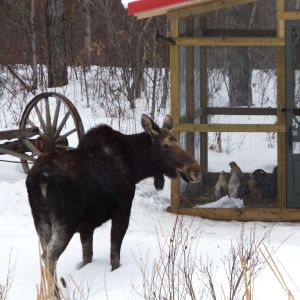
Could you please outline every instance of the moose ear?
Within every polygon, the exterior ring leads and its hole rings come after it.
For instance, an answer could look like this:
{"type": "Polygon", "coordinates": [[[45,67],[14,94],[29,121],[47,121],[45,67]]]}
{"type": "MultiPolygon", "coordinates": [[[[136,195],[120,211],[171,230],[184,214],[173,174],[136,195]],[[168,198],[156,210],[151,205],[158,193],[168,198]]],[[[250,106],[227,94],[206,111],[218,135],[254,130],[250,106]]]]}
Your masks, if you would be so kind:
{"type": "Polygon", "coordinates": [[[162,127],[167,129],[170,130],[173,128],[173,120],[171,116],[170,115],[166,115],[163,122],[163,126],[162,127]]]}
{"type": "Polygon", "coordinates": [[[149,117],[147,115],[143,114],[141,118],[141,123],[144,130],[151,135],[159,135],[160,133],[160,129],[156,123],[149,117]]]}

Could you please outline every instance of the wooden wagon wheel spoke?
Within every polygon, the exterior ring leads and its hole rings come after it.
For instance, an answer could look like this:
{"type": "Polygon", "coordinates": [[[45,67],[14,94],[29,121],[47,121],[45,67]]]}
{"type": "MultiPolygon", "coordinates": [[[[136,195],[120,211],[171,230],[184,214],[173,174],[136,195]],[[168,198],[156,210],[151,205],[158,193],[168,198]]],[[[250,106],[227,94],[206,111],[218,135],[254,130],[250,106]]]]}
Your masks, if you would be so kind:
{"type": "Polygon", "coordinates": [[[27,105],[23,113],[20,124],[20,129],[24,129],[30,127],[35,127],[39,128],[39,139],[38,143],[42,143],[38,149],[34,144],[27,139],[23,141],[28,150],[26,153],[18,156],[21,160],[24,171],[27,173],[31,167],[28,162],[36,160],[41,154],[41,148],[44,151],[52,151],[57,148],[70,150],[73,149],[73,144],[79,141],[84,134],[84,129],[79,114],[71,101],[63,95],[53,92],[47,92],[35,96],[27,105]],[[61,109],[63,107],[66,113],[62,116],[61,109]],[[37,124],[34,124],[39,122],[39,126],[35,125],[37,124]],[[73,135],[76,131],[76,137],[73,135]],[[62,130],[66,128],[65,132],[62,130]],[[68,138],[72,135],[71,139],[68,138]],[[30,152],[31,156],[28,155],[30,152]]]}
{"type": "Polygon", "coordinates": [[[41,154],[41,152],[34,146],[32,142],[26,139],[22,139],[22,141],[32,152],[33,153],[38,156],[42,155],[41,154]]]}
{"type": "Polygon", "coordinates": [[[70,135],[77,131],[77,129],[75,128],[71,130],[64,134],[57,137],[56,140],[57,142],[65,138],[66,138],[70,135]]]}
{"type": "Polygon", "coordinates": [[[47,96],[45,99],[46,116],[46,122],[47,130],[47,134],[51,134],[52,132],[51,117],[50,113],[49,100],[47,96]]]}
{"type": "Polygon", "coordinates": [[[56,105],[53,121],[52,126],[53,134],[54,134],[57,128],[57,125],[59,114],[61,102],[60,103],[59,99],[56,98],[56,105]]]}
{"type": "MultiPolygon", "coordinates": [[[[33,122],[29,119],[27,119],[27,124],[31,126],[32,127],[37,127],[38,129],[38,126],[33,123],[35,122],[33,122]]],[[[39,134],[42,135],[43,133],[39,128],[39,134]]]]}
{"type": "Polygon", "coordinates": [[[64,126],[65,126],[68,119],[71,113],[69,112],[71,111],[68,111],[61,122],[54,134],[54,136],[53,134],[54,138],[57,138],[60,134],[64,126]]]}
{"type": "Polygon", "coordinates": [[[24,154],[20,154],[21,161],[26,161],[35,162],[37,158],[35,158],[35,157],[24,154]]]}
{"type": "Polygon", "coordinates": [[[27,124],[28,124],[32,127],[37,127],[34,123],[34,122],[29,119],[27,120],[27,124]]]}
{"type": "Polygon", "coordinates": [[[36,112],[38,118],[41,126],[44,133],[47,133],[47,130],[46,125],[44,121],[41,113],[39,107],[38,109],[37,105],[35,105],[34,108],[36,112]]]}
{"type": "Polygon", "coordinates": [[[26,154],[20,153],[7,149],[2,149],[0,146],[0,153],[7,154],[12,156],[17,157],[21,159],[21,161],[32,161],[32,162],[36,161],[36,158],[33,157],[26,154]]]}

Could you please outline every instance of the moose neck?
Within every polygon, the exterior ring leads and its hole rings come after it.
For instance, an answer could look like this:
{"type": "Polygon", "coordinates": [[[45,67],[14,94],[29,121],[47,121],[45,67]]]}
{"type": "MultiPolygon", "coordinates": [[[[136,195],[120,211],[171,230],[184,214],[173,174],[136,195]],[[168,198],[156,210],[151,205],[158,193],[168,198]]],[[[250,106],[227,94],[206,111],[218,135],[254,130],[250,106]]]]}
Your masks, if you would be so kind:
{"type": "Polygon", "coordinates": [[[146,178],[155,176],[157,173],[161,173],[157,164],[151,155],[151,138],[148,134],[144,132],[144,133],[135,134],[126,136],[126,140],[130,142],[127,145],[127,152],[128,162],[132,172],[134,178],[135,184],[142,180],[146,178]]]}

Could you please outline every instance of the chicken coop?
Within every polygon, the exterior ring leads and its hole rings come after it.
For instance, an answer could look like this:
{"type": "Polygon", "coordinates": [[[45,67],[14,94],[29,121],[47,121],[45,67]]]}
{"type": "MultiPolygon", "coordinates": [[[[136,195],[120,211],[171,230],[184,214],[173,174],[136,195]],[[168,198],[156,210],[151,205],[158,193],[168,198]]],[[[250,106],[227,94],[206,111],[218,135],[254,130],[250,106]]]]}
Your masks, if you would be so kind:
{"type": "Polygon", "coordinates": [[[170,108],[174,123],[173,132],[185,148],[201,163],[202,181],[197,184],[189,184],[180,179],[171,180],[171,202],[168,212],[200,216],[206,218],[222,220],[300,221],[300,1],[292,0],[149,0],[139,0],[128,3],[128,14],[135,15],[138,19],[166,15],[168,26],[168,41],[170,49],[170,108]]]}

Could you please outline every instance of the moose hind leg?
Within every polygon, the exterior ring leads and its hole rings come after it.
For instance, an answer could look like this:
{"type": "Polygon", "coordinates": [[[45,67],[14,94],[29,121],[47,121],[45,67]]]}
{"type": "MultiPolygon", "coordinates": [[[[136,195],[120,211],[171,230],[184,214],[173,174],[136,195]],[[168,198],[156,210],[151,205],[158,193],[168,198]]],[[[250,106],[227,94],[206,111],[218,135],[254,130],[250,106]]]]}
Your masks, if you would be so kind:
{"type": "Polygon", "coordinates": [[[46,252],[47,246],[50,241],[52,233],[51,224],[49,220],[49,222],[45,221],[46,222],[41,222],[38,224],[36,224],[36,229],[38,234],[42,249],[44,258],[46,256],[46,252]]]}
{"type": "Polygon", "coordinates": [[[55,277],[57,260],[58,260],[60,256],[66,248],[68,244],[71,239],[72,235],[65,225],[59,224],[53,225],[51,238],[47,246],[47,254],[46,261],[45,263],[52,275],[55,277]]]}
{"type": "Polygon", "coordinates": [[[82,262],[81,262],[76,265],[76,269],[80,269],[92,261],[93,255],[93,236],[94,230],[89,229],[89,230],[80,231],[80,236],[82,247],[82,262]]]}
{"type": "Polygon", "coordinates": [[[111,239],[111,250],[110,257],[112,269],[113,272],[116,269],[120,266],[120,253],[122,242],[128,227],[129,221],[129,217],[130,213],[129,212],[127,216],[119,214],[113,218],[112,218],[111,239]]]}

